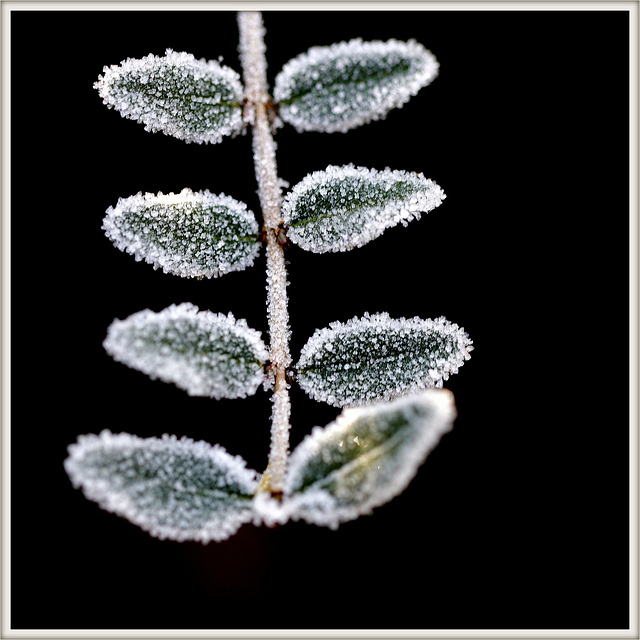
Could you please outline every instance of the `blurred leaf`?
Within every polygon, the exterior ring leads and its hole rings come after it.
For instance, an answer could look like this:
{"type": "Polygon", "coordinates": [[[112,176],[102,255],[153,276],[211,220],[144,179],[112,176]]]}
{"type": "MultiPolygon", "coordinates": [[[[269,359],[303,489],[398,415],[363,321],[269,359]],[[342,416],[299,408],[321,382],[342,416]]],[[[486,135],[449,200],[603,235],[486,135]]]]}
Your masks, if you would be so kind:
{"type": "Polygon", "coordinates": [[[244,320],[237,320],[230,314],[226,316],[208,311],[199,312],[193,304],[185,303],[180,305],[172,305],[158,314],[146,309],[123,320],[116,320],[110,325],[104,344],[106,351],[115,359],[154,378],[173,383],[193,396],[203,396],[215,398],[238,398],[254,394],[259,385],[265,381],[264,366],[269,356],[259,332],[249,328],[244,320]]]}
{"type": "Polygon", "coordinates": [[[180,541],[189,540],[204,542],[223,540],[229,537],[243,524],[253,519],[252,496],[258,484],[258,473],[247,469],[242,458],[229,455],[222,447],[173,436],[143,439],[124,433],[116,435],[104,430],[99,436],[93,435],[80,436],[77,443],[70,446],[65,468],[75,487],[81,487],[87,498],[98,503],[102,508],[126,518],[155,537],[180,541]]]}
{"type": "Polygon", "coordinates": [[[379,171],[348,165],[342,167],[330,166],[324,171],[315,172],[307,176],[286,195],[282,209],[284,221],[288,225],[287,236],[303,249],[317,253],[345,251],[361,246],[378,237],[387,229],[400,223],[405,224],[440,205],[446,196],[439,186],[421,174],[389,170],[379,171]]]}
{"type": "Polygon", "coordinates": [[[258,225],[254,215],[245,204],[225,195],[215,195],[205,190],[195,193],[188,188],[177,194],[139,194],[126,198],[119,199],[117,205],[108,209],[103,225],[106,235],[118,249],[130,253],[138,260],[143,260],[164,272],[184,277],[217,277],[232,271],[240,271],[252,265],[260,247],[257,237],[258,225]]]}
{"type": "MultiPolygon", "coordinates": [[[[430,389],[419,394],[366,408],[345,410],[335,421],[324,428],[316,427],[291,454],[282,509],[290,519],[302,519],[310,523],[335,528],[341,523],[357,518],[401,493],[409,483],[428,454],[437,444],[443,434],[451,429],[456,415],[453,396],[449,391],[430,389]]],[[[255,503],[260,516],[264,519],[265,503],[255,503]]]]}
{"type": "Polygon", "coordinates": [[[463,329],[441,317],[436,320],[408,319],[391,319],[388,314],[366,315],[361,318],[354,318],[346,323],[334,322],[327,328],[317,330],[303,348],[297,367],[299,384],[314,399],[339,407],[363,405],[404,395],[433,386],[439,386],[467,360],[473,344],[463,329]]]}
{"type": "Polygon", "coordinates": [[[147,131],[155,132],[159,131],[187,142],[206,143],[219,143],[224,137],[238,134],[243,129],[242,112],[243,88],[238,74],[233,70],[214,61],[196,60],[193,55],[168,49],[162,58],[151,54],[141,59],[127,59],[120,64],[105,67],[94,86],[107,106],[120,112],[122,116],[143,123],[147,131]]]}
{"type": "Polygon", "coordinates": [[[287,62],[275,80],[274,97],[279,106],[280,117],[299,131],[342,132],[383,117],[393,108],[401,106],[437,76],[439,66],[434,56],[420,44],[412,40],[405,43],[396,40],[363,42],[360,38],[323,47],[315,47],[287,62]]]}

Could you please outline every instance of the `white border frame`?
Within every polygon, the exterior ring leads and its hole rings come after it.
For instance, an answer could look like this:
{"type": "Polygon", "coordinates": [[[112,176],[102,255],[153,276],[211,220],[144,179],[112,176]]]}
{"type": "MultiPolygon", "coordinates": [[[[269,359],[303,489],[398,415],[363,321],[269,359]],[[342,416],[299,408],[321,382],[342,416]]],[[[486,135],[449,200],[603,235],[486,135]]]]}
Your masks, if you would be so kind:
{"type": "Polygon", "coordinates": [[[638,263],[639,204],[638,179],[640,166],[638,133],[639,123],[638,71],[639,63],[639,0],[617,2],[545,1],[513,2],[451,1],[309,2],[229,2],[187,1],[183,2],[127,1],[65,2],[1,0],[0,24],[1,41],[0,66],[1,130],[0,189],[2,214],[0,236],[1,258],[1,404],[1,503],[0,522],[2,526],[1,549],[1,638],[147,638],[170,639],[177,638],[368,638],[527,638],[639,638],[639,589],[638,488],[639,480],[638,395],[639,383],[638,364],[639,320],[638,263]],[[275,10],[372,10],[377,11],[436,10],[457,11],[479,10],[490,11],[629,11],[630,27],[629,77],[630,81],[630,174],[629,248],[630,254],[629,291],[630,308],[629,321],[630,368],[629,373],[630,420],[629,424],[630,464],[630,584],[629,597],[630,627],[625,630],[517,630],[377,630],[373,629],[297,630],[131,630],[103,631],[89,630],[15,630],[11,628],[10,605],[10,464],[11,444],[10,421],[10,281],[11,239],[10,194],[10,38],[11,12],[16,9],[30,11],[53,10],[112,11],[275,10]]]}

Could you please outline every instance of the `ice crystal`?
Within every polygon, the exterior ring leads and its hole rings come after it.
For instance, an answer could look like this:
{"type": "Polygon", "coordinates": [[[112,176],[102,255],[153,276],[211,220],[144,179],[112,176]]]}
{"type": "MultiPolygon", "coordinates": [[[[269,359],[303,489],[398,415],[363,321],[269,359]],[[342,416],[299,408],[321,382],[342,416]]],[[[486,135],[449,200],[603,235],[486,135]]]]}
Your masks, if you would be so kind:
{"type": "Polygon", "coordinates": [[[378,237],[387,229],[401,223],[405,224],[440,205],[446,195],[436,183],[420,174],[387,169],[382,171],[348,165],[340,167],[332,166],[308,175],[286,195],[282,208],[284,221],[288,226],[287,236],[303,249],[317,253],[345,251],[361,246],[378,237]]]}
{"type": "Polygon", "coordinates": [[[335,421],[324,428],[316,427],[291,454],[283,499],[281,503],[261,494],[256,495],[255,505],[257,516],[268,525],[301,519],[313,524],[335,528],[341,523],[370,513],[372,509],[385,503],[402,492],[415,475],[418,468],[443,435],[452,428],[456,413],[452,394],[445,390],[430,389],[419,394],[398,399],[389,403],[365,408],[345,410],[335,421]]]}
{"type": "Polygon", "coordinates": [[[123,320],[115,320],[109,328],[104,344],[106,351],[116,360],[145,373],[152,378],[174,383],[190,395],[217,398],[240,398],[253,394],[265,379],[264,366],[269,356],[260,333],[248,327],[245,320],[236,320],[231,314],[227,316],[206,311],[199,312],[197,307],[187,302],[180,305],[173,305],[158,313],[146,310],[134,314],[123,320]]]}
{"type": "Polygon", "coordinates": [[[155,132],[159,131],[187,142],[206,143],[218,143],[226,136],[235,135],[243,129],[242,110],[243,88],[238,74],[233,70],[214,61],[196,60],[193,55],[168,49],[162,58],[151,54],[141,59],[126,59],[119,65],[106,66],[94,85],[106,105],[119,111],[122,116],[143,123],[147,131],[155,132]]]}
{"type": "Polygon", "coordinates": [[[373,120],[381,119],[393,108],[400,107],[437,76],[439,66],[434,56],[420,44],[413,40],[402,42],[396,40],[363,42],[360,38],[323,47],[314,47],[286,63],[275,79],[274,98],[279,104],[279,114],[282,120],[294,126],[299,131],[344,132],[373,120]]]}
{"type": "Polygon", "coordinates": [[[401,396],[429,387],[442,386],[442,382],[459,369],[470,356],[472,342],[463,329],[441,317],[435,320],[411,319],[392,319],[386,312],[352,319],[345,323],[334,322],[327,328],[317,330],[303,348],[297,367],[299,384],[314,399],[339,407],[364,405],[401,396]]]}
{"type": "Polygon", "coordinates": [[[251,499],[258,484],[258,473],[246,468],[243,458],[229,455],[221,446],[170,436],[144,439],[124,433],[118,434],[104,431],[99,435],[80,436],[77,443],[70,446],[65,468],[75,487],[81,487],[87,498],[98,503],[102,508],[126,518],[155,537],[180,541],[189,540],[204,542],[223,540],[232,535],[241,525],[254,517],[251,499]]]}
{"type": "Polygon", "coordinates": [[[179,194],[139,194],[126,198],[119,199],[117,205],[108,209],[102,227],[108,237],[118,249],[130,253],[139,261],[143,260],[164,272],[184,277],[217,277],[232,271],[240,271],[252,265],[260,246],[257,240],[258,224],[254,215],[245,204],[223,194],[215,195],[207,191],[194,192],[184,188],[179,194]]]}

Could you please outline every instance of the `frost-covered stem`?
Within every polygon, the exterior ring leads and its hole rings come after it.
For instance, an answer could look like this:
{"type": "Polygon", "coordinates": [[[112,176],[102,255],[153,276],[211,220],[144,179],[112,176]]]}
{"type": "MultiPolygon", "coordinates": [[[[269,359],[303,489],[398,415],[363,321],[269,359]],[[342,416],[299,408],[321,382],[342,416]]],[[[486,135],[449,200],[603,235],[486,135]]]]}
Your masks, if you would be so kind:
{"type": "Polygon", "coordinates": [[[258,190],[263,216],[267,247],[268,314],[269,320],[271,362],[275,371],[268,489],[274,494],[282,491],[289,445],[289,428],[290,406],[286,369],[291,363],[289,348],[289,325],[286,286],[287,280],[283,246],[278,242],[278,228],[282,222],[280,206],[281,194],[277,172],[274,141],[271,132],[267,109],[269,98],[267,90],[264,28],[260,12],[238,12],[240,38],[240,56],[244,74],[246,97],[248,101],[247,112],[253,127],[253,151],[258,190]]]}

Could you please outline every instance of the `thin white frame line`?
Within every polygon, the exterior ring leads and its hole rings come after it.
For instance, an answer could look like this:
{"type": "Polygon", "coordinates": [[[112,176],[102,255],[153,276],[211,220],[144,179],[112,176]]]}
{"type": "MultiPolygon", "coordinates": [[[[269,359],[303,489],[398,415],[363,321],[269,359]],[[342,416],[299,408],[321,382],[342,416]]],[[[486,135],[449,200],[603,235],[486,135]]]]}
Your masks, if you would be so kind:
{"type": "Polygon", "coordinates": [[[638,556],[639,552],[639,515],[638,511],[639,471],[639,425],[638,392],[640,380],[638,344],[639,336],[639,300],[638,281],[640,269],[639,254],[639,215],[640,209],[638,177],[640,173],[639,125],[640,115],[640,89],[638,85],[639,57],[639,25],[638,6],[636,2],[629,15],[629,94],[630,100],[629,123],[629,186],[630,190],[629,211],[629,307],[630,314],[629,331],[629,398],[630,402],[629,423],[629,516],[630,520],[629,541],[629,624],[637,639],[639,632],[639,617],[638,604],[640,596],[638,556]]]}

